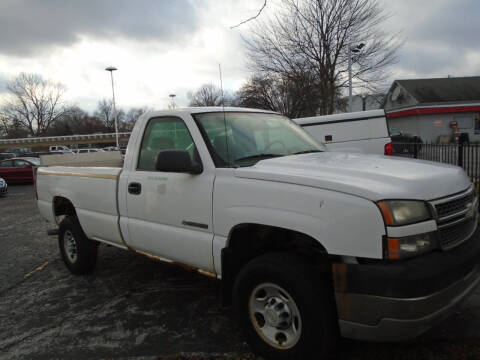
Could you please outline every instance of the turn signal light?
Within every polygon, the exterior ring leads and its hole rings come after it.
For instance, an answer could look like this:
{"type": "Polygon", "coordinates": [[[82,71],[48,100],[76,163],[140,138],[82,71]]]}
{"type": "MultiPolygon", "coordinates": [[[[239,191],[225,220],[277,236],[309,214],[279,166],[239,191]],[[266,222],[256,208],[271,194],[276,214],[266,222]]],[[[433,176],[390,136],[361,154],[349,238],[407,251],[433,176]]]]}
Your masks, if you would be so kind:
{"type": "Polygon", "coordinates": [[[438,247],[435,232],[426,233],[420,234],[397,238],[393,237],[389,237],[387,238],[385,258],[393,260],[405,259],[420,255],[434,250],[438,247]]]}
{"type": "Polygon", "coordinates": [[[388,259],[392,259],[396,260],[400,259],[400,242],[398,238],[388,238],[388,259]]]}
{"type": "Polygon", "coordinates": [[[385,224],[388,225],[394,225],[395,223],[392,212],[386,202],[382,201],[381,201],[377,203],[377,204],[380,209],[384,219],[385,224]]]}

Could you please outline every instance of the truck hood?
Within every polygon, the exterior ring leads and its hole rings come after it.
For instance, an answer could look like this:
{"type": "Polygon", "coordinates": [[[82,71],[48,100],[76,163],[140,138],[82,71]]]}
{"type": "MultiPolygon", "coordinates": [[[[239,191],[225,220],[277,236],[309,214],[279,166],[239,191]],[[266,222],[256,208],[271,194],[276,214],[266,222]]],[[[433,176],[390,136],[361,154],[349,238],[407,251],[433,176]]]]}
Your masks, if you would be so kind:
{"type": "Polygon", "coordinates": [[[308,154],[289,156],[263,160],[251,167],[237,168],[234,172],[236,177],[288,183],[314,187],[351,194],[372,200],[393,199],[407,199],[430,200],[442,197],[465,190],[471,185],[470,180],[461,167],[427,161],[377,155],[331,152],[308,154]]]}

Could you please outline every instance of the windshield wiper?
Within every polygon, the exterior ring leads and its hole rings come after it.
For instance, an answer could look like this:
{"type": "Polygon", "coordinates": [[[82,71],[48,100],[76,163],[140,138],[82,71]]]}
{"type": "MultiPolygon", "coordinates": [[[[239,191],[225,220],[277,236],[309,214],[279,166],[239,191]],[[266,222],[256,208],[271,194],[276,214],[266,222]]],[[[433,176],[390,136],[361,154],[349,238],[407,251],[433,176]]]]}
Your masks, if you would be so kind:
{"type": "Polygon", "coordinates": [[[273,154],[266,153],[262,154],[259,154],[243,157],[233,160],[236,162],[238,161],[251,160],[267,158],[279,157],[284,156],[286,155],[273,154]]]}
{"type": "Polygon", "coordinates": [[[324,151],[318,150],[304,150],[306,151],[302,151],[294,153],[293,155],[297,155],[302,154],[313,153],[322,152],[324,151]]]}

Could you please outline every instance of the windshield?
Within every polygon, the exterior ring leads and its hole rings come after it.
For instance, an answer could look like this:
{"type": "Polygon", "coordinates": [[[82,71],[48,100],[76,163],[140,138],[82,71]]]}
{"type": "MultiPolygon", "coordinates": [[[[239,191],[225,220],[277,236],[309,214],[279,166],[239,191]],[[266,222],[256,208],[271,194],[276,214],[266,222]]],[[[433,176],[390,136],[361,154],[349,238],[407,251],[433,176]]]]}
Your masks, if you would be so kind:
{"type": "Polygon", "coordinates": [[[250,166],[263,159],[305,153],[326,151],[325,146],[316,142],[297,125],[287,118],[278,114],[238,112],[212,113],[195,114],[195,118],[209,145],[209,149],[216,165],[221,167],[228,166],[250,166]]]}

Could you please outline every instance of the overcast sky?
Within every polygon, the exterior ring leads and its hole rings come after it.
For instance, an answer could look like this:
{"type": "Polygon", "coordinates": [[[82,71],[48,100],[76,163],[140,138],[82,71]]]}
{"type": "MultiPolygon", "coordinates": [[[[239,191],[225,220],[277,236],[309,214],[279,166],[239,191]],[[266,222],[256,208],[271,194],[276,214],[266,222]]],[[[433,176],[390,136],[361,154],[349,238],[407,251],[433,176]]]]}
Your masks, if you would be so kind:
{"type": "MultiPolygon", "coordinates": [[[[245,62],[244,49],[241,37],[248,29],[247,25],[231,30],[231,26],[255,14],[264,0],[40,0],[0,0],[0,93],[5,90],[5,82],[21,72],[33,72],[66,85],[68,101],[90,111],[94,110],[99,99],[111,97],[110,79],[104,67],[112,65],[120,69],[114,73],[117,104],[126,109],[135,106],[147,106],[159,109],[168,106],[170,93],[177,94],[176,103],[181,106],[187,105],[187,92],[207,83],[219,84],[218,63],[222,64],[224,88],[231,91],[237,90],[249,75],[245,62]]],[[[480,75],[479,0],[379,0],[391,15],[385,26],[388,31],[399,32],[404,41],[397,64],[392,68],[392,79],[425,77],[468,76],[480,75]]],[[[267,10],[274,12],[275,0],[269,0],[267,10]]]]}

